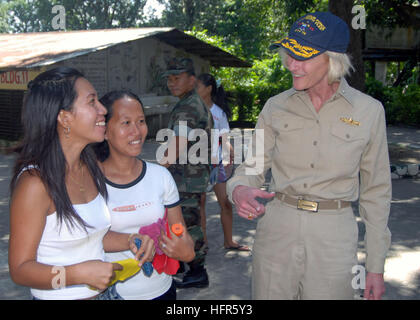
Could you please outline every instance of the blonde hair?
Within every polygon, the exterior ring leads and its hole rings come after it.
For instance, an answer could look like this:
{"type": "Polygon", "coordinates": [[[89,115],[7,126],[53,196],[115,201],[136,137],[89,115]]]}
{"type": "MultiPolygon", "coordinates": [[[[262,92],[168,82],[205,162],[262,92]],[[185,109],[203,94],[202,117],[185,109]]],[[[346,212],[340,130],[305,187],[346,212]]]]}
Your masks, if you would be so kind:
{"type": "Polygon", "coordinates": [[[328,80],[329,84],[333,83],[333,82],[338,81],[343,77],[349,75],[351,70],[353,71],[355,70],[350,60],[349,55],[345,53],[341,53],[326,51],[325,54],[329,56],[329,65],[328,80]]]}
{"type": "MultiPolygon", "coordinates": [[[[329,58],[328,82],[330,84],[341,79],[341,78],[350,74],[350,71],[354,71],[354,68],[351,62],[349,55],[345,53],[340,53],[329,51],[327,51],[322,54],[326,54],[329,58]]],[[[288,55],[284,48],[279,48],[278,52],[281,58],[283,64],[288,70],[286,59],[288,55]]]]}

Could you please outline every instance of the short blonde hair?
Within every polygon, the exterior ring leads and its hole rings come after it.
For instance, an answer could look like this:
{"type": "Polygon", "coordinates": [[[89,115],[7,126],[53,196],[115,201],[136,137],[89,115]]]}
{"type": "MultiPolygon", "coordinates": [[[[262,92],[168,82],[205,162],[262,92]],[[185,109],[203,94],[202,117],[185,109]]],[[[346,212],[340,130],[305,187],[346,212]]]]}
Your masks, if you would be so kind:
{"type": "Polygon", "coordinates": [[[329,64],[328,81],[330,84],[341,79],[341,78],[346,76],[350,74],[350,71],[354,71],[354,68],[351,62],[349,55],[345,53],[339,53],[330,51],[326,51],[325,54],[329,56],[329,64]]]}
{"type": "MultiPolygon", "coordinates": [[[[341,79],[341,78],[350,74],[350,71],[354,71],[354,68],[352,64],[349,56],[345,53],[340,53],[329,51],[327,51],[322,54],[326,54],[329,58],[328,84],[330,84],[341,79]]],[[[287,51],[283,48],[279,48],[278,52],[281,58],[283,65],[288,69],[286,61],[287,55],[288,57],[287,51]]]]}

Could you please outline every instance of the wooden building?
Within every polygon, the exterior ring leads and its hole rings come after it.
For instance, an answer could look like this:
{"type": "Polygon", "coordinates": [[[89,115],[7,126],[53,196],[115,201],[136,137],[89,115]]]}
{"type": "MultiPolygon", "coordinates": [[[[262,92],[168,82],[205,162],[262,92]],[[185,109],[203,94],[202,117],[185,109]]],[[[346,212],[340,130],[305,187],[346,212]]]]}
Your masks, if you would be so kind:
{"type": "Polygon", "coordinates": [[[11,34],[0,34],[0,139],[17,140],[21,135],[20,117],[23,97],[29,81],[45,70],[59,66],[69,66],[79,69],[94,86],[100,96],[111,90],[127,89],[139,95],[144,103],[149,127],[149,135],[153,136],[159,129],[165,127],[168,114],[176,100],[169,92],[166,86],[166,80],[161,76],[169,59],[180,56],[192,58],[197,73],[208,72],[210,67],[250,67],[250,64],[222,50],[174,28],[130,28],[128,29],[117,29],[11,34]]]}

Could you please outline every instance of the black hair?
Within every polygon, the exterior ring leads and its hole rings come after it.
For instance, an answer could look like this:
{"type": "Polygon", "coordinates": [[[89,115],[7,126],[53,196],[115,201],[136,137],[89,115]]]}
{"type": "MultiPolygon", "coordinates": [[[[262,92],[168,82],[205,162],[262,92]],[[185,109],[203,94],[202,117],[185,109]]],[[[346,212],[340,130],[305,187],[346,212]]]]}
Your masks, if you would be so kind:
{"type": "MultiPolygon", "coordinates": [[[[78,78],[84,78],[83,74],[76,69],[65,67],[59,67],[44,72],[28,83],[28,90],[24,98],[22,112],[23,140],[15,150],[18,154],[10,186],[11,193],[13,193],[18,177],[25,168],[34,166],[39,170],[29,170],[30,174],[38,174],[55,206],[59,225],[64,221],[68,227],[74,227],[76,222],[85,229],[90,226],[77,214],[69,197],[65,182],[67,164],[57,130],[57,117],[61,110],[71,111],[77,95],[75,84],[78,78]]],[[[98,166],[96,157],[91,146],[87,145],[81,152],[80,161],[86,165],[98,190],[104,198],[108,198],[104,176],[98,166]]]]}
{"type": "Polygon", "coordinates": [[[205,73],[203,73],[199,75],[197,79],[203,83],[206,87],[210,86],[212,87],[211,94],[212,101],[217,105],[225,112],[228,119],[231,117],[232,112],[229,105],[230,99],[229,95],[226,93],[222,85],[218,85],[215,78],[211,74],[205,73]]]}
{"type": "MultiPolygon", "coordinates": [[[[123,90],[114,90],[116,91],[111,91],[107,93],[99,100],[103,106],[107,109],[107,113],[105,117],[106,124],[112,118],[113,114],[113,106],[116,101],[125,97],[128,97],[138,101],[142,108],[144,113],[144,109],[143,104],[139,97],[131,91],[123,90]]],[[[101,162],[105,161],[109,156],[110,152],[108,143],[105,139],[103,142],[94,144],[94,150],[98,158],[101,162]]]]}

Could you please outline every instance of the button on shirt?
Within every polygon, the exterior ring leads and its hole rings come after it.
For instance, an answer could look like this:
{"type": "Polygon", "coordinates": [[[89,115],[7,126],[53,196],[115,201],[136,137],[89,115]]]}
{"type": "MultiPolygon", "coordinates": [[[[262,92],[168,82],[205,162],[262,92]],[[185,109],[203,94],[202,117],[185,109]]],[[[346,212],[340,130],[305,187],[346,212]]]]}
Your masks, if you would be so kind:
{"type": "Polygon", "coordinates": [[[367,253],[366,264],[368,272],[383,273],[384,263],[391,236],[387,226],[391,199],[391,180],[384,111],[380,102],[351,87],[342,79],[336,92],[317,113],[306,91],[291,89],[269,99],[260,114],[249,150],[254,151],[236,171],[235,176],[228,181],[227,190],[231,201],[234,188],[239,185],[259,187],[264,183],[266,171],[271,168],[272,176],[270,191],[279,192],[293,196],[302,196],[310,200],[339,200],[354,201],[358,199],[360,191],[359,212],[366,225],[365,245],[367,253]],[[263,170],[256,169],[257,174],[249,174],[251,168],[257,168],[263,166],[263,170]],[[258,145],[264,145],[263,155],[259,151],[258,145]]]}

